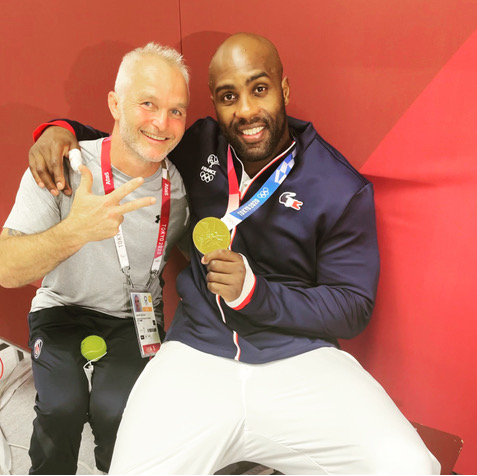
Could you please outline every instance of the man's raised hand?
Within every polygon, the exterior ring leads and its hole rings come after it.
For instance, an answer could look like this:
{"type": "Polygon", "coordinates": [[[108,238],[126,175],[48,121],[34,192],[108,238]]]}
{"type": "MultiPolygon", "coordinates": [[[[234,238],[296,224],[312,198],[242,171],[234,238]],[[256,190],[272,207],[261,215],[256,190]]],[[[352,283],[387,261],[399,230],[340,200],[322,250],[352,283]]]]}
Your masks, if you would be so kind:
{"type": "Polygon", "coordinates": [[[86,166],[82,165],[78,168],[81,174],[81,182],[76,192],[72,207],[68,216],[64,221],[64,226],[68,228],[69,232],[81,237],[84,244],[91,241],[98,241],[116,236],[125,214],[156,203],[156,197],[145,197],[123,203],[119,203],[142,184],[145,180],[141,177],[133,179],[119,187],[108,195],[100,196],[92,194],[92,174],[86,166]]]}

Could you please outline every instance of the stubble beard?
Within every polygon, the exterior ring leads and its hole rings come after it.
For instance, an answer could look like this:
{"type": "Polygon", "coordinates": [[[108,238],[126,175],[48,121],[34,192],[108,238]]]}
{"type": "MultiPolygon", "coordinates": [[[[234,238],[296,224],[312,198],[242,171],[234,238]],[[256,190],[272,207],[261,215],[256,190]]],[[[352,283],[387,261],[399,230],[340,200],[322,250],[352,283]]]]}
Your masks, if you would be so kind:
{"type": "Polygon", "coordinates": [[[219,122],[222,133],[234,150],[239,158],[245,162],[258,162],[267,159],[271,159],[274,154],[280,151],[275,151],[285,132],[286,124],[286,113],[284,103],[277,115],[275,120],[268,113],[248,121],[241,119],[237,121],[232,121],[227,128],[219,122]],[[241,133],[238,128],[247,125],[253,126],[256,123],[264,124],[269,133],[269,137],[266,141],[255,144],[246,144],[240,139],[241,133]]]}
{"type": "Polygon", "coordinates": [[[142,161],[147,163],[154,162],[160,162],[166,157],[170,150],[168,149],[162,153],[155,153],[151,150],[152,151],[147,150],[147,147],[140,144],[138,138],[132,130],[122,121],[119,128],[120,135],[122,139],[123,144],[127,151],[131,153],[135,156],[142,161]]]}

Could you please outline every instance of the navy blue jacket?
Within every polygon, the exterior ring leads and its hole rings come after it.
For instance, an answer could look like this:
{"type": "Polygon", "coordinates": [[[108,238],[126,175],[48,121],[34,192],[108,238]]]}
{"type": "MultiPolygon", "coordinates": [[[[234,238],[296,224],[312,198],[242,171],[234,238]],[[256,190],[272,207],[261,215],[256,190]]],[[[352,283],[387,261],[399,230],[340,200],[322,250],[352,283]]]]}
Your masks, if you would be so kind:
{"type": "MultiPolygon", "coordinates": [[[[250,363],[263,363],[296,355],[324,346],[336,346],[338,338],[352,338],[363,330],[370,319],[374,304],[379,272],[379,263],[372,184],[356,171],[341,154],[318,135],[311,124],[288,117],[290,129],[296,140],[297,153],[294,168],[270,199],[237,227],[231,248],[246,257],[256,277],[256,284],[250,299],[241,309],[233,309],[207,290],[206,269],[200,262],[201,254],[194,248],[189,266],[178,275],[176,286],[181,300],[165,340],[179,341],[205,352],[250,363]]],[[[202,218],[212,216],[220,218],[225,214],[228,202],[227,143],[214,119],[206,118],[198,121],[189,128],[180,144],[169,156],[181,173],[189,195],[192,227],[202,218]],[[214,154],[219,160],[207,160],[214,154]]],[[[243,200],[243,204],[258,190],[275,168],[271,167],[258,173],[243,200]]],[[[234,158],[235,169],[240,183],[242,164],[234,158]]],[[[78,126],[71,122],[81,139],[86,138],[78,126]]]]}

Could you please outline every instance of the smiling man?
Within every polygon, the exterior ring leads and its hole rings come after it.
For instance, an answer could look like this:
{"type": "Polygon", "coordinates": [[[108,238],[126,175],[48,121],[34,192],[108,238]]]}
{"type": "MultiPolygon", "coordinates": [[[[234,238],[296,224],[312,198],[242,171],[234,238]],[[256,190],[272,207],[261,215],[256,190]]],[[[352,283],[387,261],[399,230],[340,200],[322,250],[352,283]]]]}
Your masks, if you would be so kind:
{"type": "Polygon", "coordinates": [[[243,38],[241,42],[228,48],[223,47],[217,51],[210,65],[209,74],[209,85],[221,131],[237,154],[245,163],[247,173],[252,176],[283,150],[292,142],[289,132],[285,109],[289,99],[289,89],[288,78],[283,76],[283,68],[277,52],[273,47],[268,53],[262,48],[257,48],[255,43],[248,39],[243,38]]]}
{"type": "Polygon", "coordinates": [[[118,425],[131,388],[156,347],[159,334],[163,334],[161,273],[170,250],[187,229],[187,202],[181,176],[166,157],[184,135],[186,111],[189,102],[188,75],[181,57],[175,50],[152,43],[126,54],[120,66],[114,91],[108,94],[108,104],[115,123],[111,138],[80,142],[84,165],[79,166],[81,175],[69,170],[69,179],[74,195],[53,195],[37,187],[30,171],[25,173],[13,208],[0,237],[0,285],[7,287],[21,286],[45,276],[32,304],[29,321],[33,371],[37,393],[34,426],[30,448],[31,474],[76,474],[78,453],[84,424],[89,420],[95,439],[96,466],[100,471],[108,472],[118,425]],[[83,368],[87,362],[81,353],[82,340],[90,335],[99,335],[106,342],[107,352],[94,366],[91,390],[83,368]],[[152,335],[148,347],[136,338],[144,321],[133,321],[134,310],[144,311],[144,307],[133,307],[139,292],[146,300],[152,335]],[[161,218],[158,226],[156,217],[159,213],[161,218]]]}
{"type": "Polygon", "coordinates": [[[137,158],[150,169],[149,175],[155,173],[159,167],[159,163],[175,148],[184,134],[185,128],[186,113],[189,99],[187,85],[184,80],[183,71],[170,65],[159,57],[154,58],[146,55],[138,55],[134,58],[127,58],[120,66],[116,80],[114,91],[109,93],[108,99],[111,112],[115,121],[115,130],[112,135],[112,144],[118,143],[122,153],[112,154],[112,162],[120,162],[118,168],[130,166],[130,154],[137,158]]]}
{"type": "MultiPolygon", "coordinates": [[[[120,427],[110,473],[127,474],[210,474],[229,464],[244,460],[258,462],[287,474],[439,474],[439,464],[380,385],[348,353],[339,350],[337,338],[353,338],[365,328],[373,311],[379,271],[372,184],[357,172],[338,151],[319,136],[311,124],[285,116],[290,92],[278,53],[270,41],[254,34],[241,33],[230,36],[218,49],[210,64],[209,85],[218,120],[207,118],[194,123],[170,156],[181,173],[190,196],[191,218],[197,247],[191,255],[191,264],[177,278],[177,289],[181,299],[164,345],[139,378],[131,394],[120,427]]],[[[53,130],[34,147],[35,163],[43,150],[50,149],[53,130]]],[[[92,132],[73,122],[77,135],[92,132]]],[[[44,173],[41,179],[48,188],[55,187],[44,173]]]]}

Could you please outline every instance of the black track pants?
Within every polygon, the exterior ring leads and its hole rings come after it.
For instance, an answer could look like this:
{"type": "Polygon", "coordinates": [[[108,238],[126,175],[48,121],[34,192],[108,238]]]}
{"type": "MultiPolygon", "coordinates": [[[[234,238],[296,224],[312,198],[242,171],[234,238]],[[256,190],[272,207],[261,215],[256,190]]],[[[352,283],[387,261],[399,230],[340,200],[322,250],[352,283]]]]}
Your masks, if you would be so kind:
{"type": "Polygon", "coordinates": [[[35,407],[36,417],[34,421],[30,449],[31,465],[30,474],[76,474],[81,435],[85,422],[90,422],[95,439],[95,455],[97,468],[106,473],[109,469],[112,453],[121,416],[131,389],[148,360],[141,358],[134,326],[132,319],[120,319],[79,307],[69,306],[44,309],[29,315],[30,337],[29,345],[32,350],[32,367],[37,394],[35,407]],[[94,364],[91,395],[88,389],[88,384],[83,367],[87,363],[80,351],[81,340],[92,334],[101,336],[107,344],[107,354],[94,364]]]}

